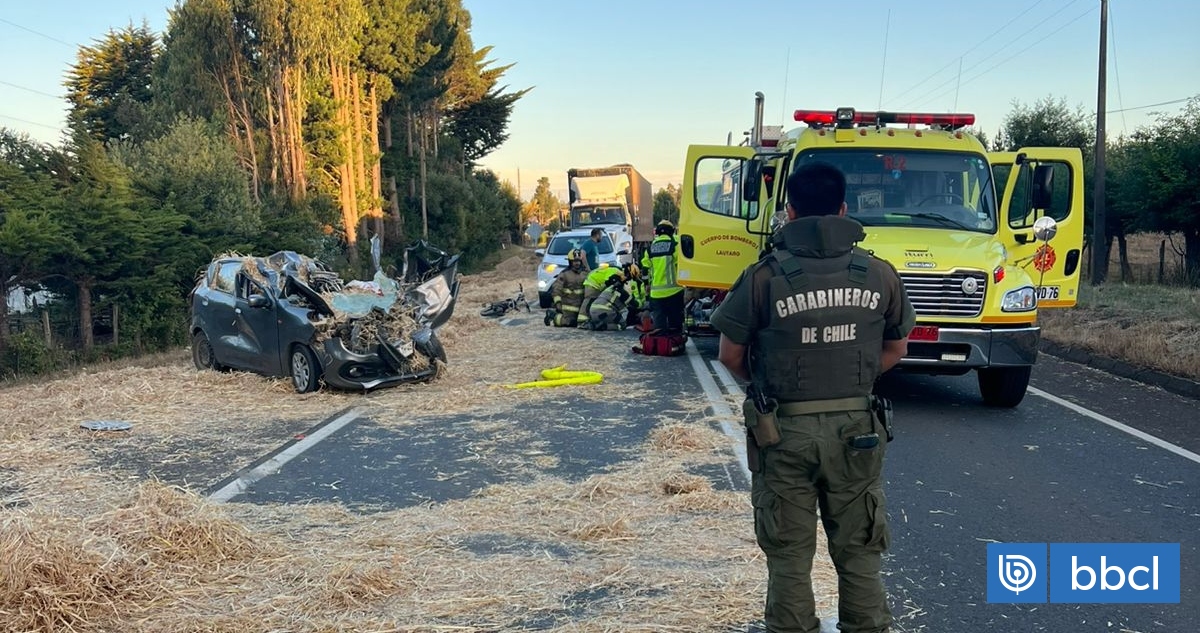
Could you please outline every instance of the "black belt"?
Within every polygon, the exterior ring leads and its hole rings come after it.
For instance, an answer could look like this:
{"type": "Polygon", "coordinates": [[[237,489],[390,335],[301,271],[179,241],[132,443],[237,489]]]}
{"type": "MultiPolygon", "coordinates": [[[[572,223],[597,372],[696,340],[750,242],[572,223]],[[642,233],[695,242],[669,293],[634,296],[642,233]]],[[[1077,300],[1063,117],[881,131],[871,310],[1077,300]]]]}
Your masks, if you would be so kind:
{"type": "Polygon", "coordinates": [[[823,413],[857,411],[870,411],[872,407],[872,398],[868,396],[860,396],[835,399],[800,401],[780,403],[776,412],[776,416],[785,417],[823,413]]]}

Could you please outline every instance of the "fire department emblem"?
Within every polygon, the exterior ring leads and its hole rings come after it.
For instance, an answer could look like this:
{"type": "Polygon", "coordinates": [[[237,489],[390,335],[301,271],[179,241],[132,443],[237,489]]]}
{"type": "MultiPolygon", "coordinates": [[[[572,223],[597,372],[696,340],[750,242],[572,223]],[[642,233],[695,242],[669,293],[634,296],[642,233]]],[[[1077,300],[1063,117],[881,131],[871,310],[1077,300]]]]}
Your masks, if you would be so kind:
{"type": "Polygon", "coordinates": [[[1052,247],[1048,244],[1043,244],[1035,254],[1032,262],[1035,269],[1043,273],[1047,272],[1053,268],[1056,261],[1056,254],[1052,247]]]}

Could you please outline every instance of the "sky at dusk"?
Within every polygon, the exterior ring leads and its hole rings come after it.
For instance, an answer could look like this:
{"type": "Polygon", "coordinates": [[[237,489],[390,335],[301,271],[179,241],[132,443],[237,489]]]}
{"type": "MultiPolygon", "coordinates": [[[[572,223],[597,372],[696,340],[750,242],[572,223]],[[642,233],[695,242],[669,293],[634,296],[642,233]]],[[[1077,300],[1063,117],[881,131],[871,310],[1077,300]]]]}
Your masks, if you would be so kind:
{"type": "MultiPolygon", "coordinates": [[[[709,1],[625,0],[548,2],[529,0],[462,0],[472,16],[471,37],[476,48],[490,44],[496,65],[516,63],[501,80],[513,89],[533,88],[514,108],[508,141],[481,163],[520,187],[527,198],[541,176],[549,176],[553,192],[565,197],[567,168],[632,163],[658,188],[680,182],[687,144],[738,142],[752,123],[754,92],[766,94],[764,123],[794,127],[790,112],[798,108],[829,109],[844,106],[866,109],[972,112],[983,130],[993,136],[1016,100],[1027,104],[1049,96],[1095,112],[1099,37],[1100,0],[1023,0],[1005,3],[939,0],[906,2],[863,0],[851,4],[778,0],[741,4],[709,1]]],[[[63,80],[79,46],[91,43],[110,29],[145,22],[158,33],[167,28],[170,0],[0,2],[0,124],[48,143],[60,142],[66,115],[63,80]]],[[[1110,139],[1152,122],[1155,113],[1178,111],[1184,99],[1200,93],[1200,2],[1185,0],[1109,0],[1107,123],[1110,139]]]]}

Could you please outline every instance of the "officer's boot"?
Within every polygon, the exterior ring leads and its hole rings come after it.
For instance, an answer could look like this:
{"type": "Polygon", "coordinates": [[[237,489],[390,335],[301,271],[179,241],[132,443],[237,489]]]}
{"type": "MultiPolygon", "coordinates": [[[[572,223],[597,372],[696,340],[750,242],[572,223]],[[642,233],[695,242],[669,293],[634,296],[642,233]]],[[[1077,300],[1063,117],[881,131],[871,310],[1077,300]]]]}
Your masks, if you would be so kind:
{"type": "Polygon", "coordinates": [[[609,314],[608,313],[604,313],[597,319],[593,329],[599,331],[606,331],[608,327],[607,323],[609,314]]]}
{"type": "Polygon", "coordinates": [[[555,321],[556,311],[552,309],[547,309],[544,318],[544,325],[549,326],[555,321]]]}

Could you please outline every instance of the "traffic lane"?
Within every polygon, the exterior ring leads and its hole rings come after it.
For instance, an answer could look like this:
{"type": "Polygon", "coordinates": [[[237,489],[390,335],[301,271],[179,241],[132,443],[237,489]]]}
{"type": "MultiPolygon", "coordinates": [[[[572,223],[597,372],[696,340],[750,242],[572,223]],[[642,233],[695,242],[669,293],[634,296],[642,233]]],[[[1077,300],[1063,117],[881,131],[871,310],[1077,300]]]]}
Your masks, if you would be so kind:
{"type": "MultiPolygon", "coordinates": [[[[354,420],[282,466],[276,474],[253,482],[236,500],[254,503],[339,503],[357,512],[374,512],[465,498],[492,484],[520,484],[548,476],[574,481],[607,471],[620,463],[637,459],[652,429],[664,420],[695,421],[699,415],[687,394],[699,393],[695,376],[685,358],[655,358],[626,353],[620,358],[619,371],[604,376],[605,382],[628,386],[630,394],[649,385],[662,397],[631,397],[609,400],[594,398],[586,386],[557,388],[546,392],[549,397],[543,402],[448,413],[416,411],[402,424],[380,424],[366,417],[354,420]]],[[[696,468],[696,474],[711,478],[714,488],[727,489],[743,486],[726,467],[696,468]]],[[[627,346],[637,341],[635,332],[598,333],[597,344],[627,346]]]]}
{"type": "Polygon", "coordinates": [[[997,625],[1011,631],[1192,630],[1200,612],[1200,566],[1187,562],[1200,560],[1200,499],[1196,494],[1200,465],[1039,397],[1029,397],[1016,409],[993,409],[980,405],[974,377],[931,377],[892,373],[880,381],[879,393],[894,400],[898,438],[889,446],[885,472],[892,540],[885,571],[901,631],[975,630],[997,625]],[[1164,542],[1181,544],[1181,600],[1180,604],[1110,605],[1014,605],[986,603],[987,542],[1164,542]]]}
{"type": "MultiPolygon", "coordinates": [[[[1200,411],[1200,401],[1171,393],[1159,388],[1123,378],[1089,367],[1041,353],[1034,368],[1032,382],[1035,387],[1150,434],[1195,453],[1200,453],[1200,436],[1195,430],[1200,411]]],[[[1027,395],[1025,403],[1035,396],[1027,395]]]]}

